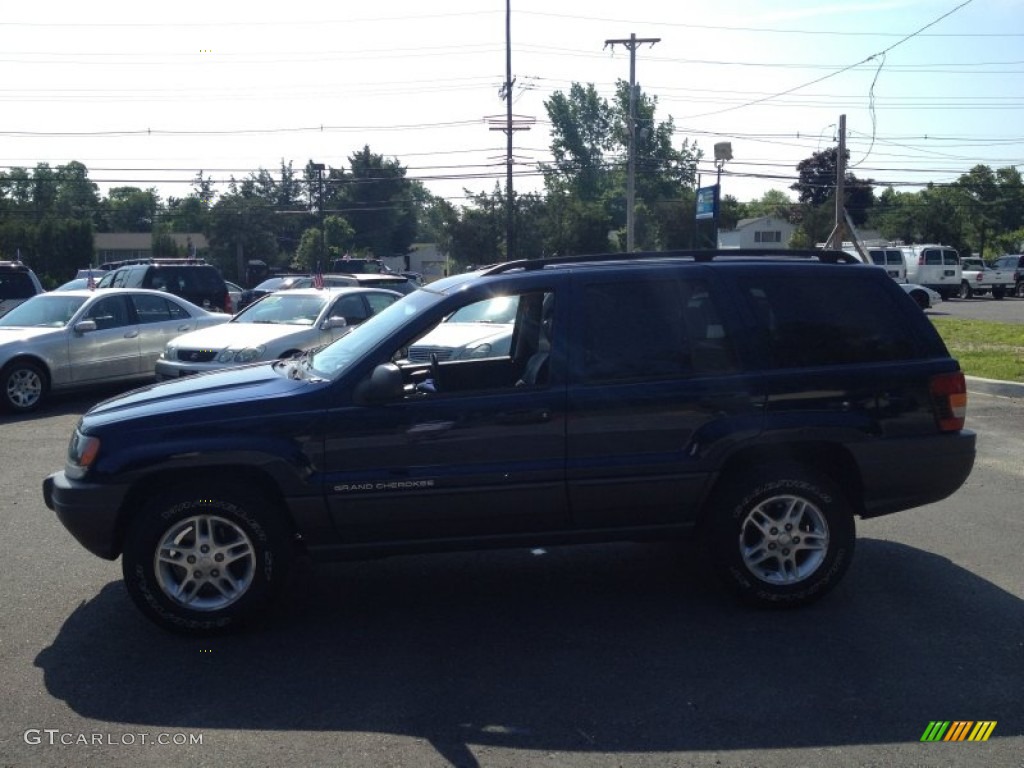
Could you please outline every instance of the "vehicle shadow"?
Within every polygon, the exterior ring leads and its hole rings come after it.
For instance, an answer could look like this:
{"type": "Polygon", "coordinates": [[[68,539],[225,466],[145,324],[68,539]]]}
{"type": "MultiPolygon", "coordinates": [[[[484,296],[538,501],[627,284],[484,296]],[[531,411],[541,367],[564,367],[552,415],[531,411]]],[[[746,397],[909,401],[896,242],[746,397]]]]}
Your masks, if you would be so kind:
{"type": "Polygon", "coordinates": [[[48,691],[87,719],[179,729],[317,730],[390,733],[426,739],[454,766],[474,766],[471,746],[498,746],[518,749],[644,753],[832,746],[918,741],[930,719],[998,720],[997,736],[1020,736],[1020,693],[1024,688],[1024,601],[940,557],[902,544],[861,538],[855,564],[838,590],[808,609],[778,612],[741,608],[697,567],[690,550],[667,545],[624,544],[545,551],[522,550],[403,558],[302,569],[293,577],[291,597],[251,632],[203,641],[172,636],[153,627],[135,611],[119,581],[76,610],[37,660],[48,691]]]}

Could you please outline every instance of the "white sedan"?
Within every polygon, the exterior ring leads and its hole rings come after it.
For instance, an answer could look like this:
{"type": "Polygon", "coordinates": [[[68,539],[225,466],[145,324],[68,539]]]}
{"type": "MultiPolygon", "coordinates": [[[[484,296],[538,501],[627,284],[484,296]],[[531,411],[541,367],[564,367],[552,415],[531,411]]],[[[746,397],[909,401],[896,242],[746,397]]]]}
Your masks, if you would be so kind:
{"type": "Polygon", "coordinates": [[[71,290],[38,294],[0,318],[0,391],[7,410],[26,413],[39,406],[49,392],[82,388],[114,382],[153,380],[153,366],[168,341],[186,332],[226,322],[228,315],[208,312],[178,297],[154,290],[117,288],[92,290],[71,290]]]}
{"type": "Polygon", "coordinates": [[[163,380],[239,365],[291,357],[310,349],[328,344],[344,335],[352,328],[401,298],[401,294],[386,290],[345,287],[318,289],[295,289],[270,293],[247,307],[221,326],[186,334],[170,341],[155,365],[156,377],[163,380]]]}

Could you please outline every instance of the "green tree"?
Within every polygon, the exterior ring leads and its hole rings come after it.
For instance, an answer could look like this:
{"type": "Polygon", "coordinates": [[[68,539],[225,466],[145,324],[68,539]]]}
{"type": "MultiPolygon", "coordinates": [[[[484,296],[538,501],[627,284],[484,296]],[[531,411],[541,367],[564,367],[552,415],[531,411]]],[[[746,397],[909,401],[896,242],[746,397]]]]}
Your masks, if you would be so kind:
{"type": "Polygon", "coordinates": [[[99,217],[100,201],[98,186],[89,180],[87,167],[83,164],[73,161],[65,165],[58,167],[56,173],[56,192],[53,204],[53,213],[59,217],[81,220],[97,221],[99,217]]]}
{"type": "Polygon", "coordinates": [[[150,232],[159,212],[159,197],[155,189],[144,190],[136,187],[114,187],[109,190],[103,204],[103,212],[100,225],[101,231],[112,232],[150,232]]]}
{"type": "Polygon", "coordinates": [[[746,213],[744,218],[750,218],[766,216],[782,219],[788,221],[793,218],[795,203],[782,190],[772,189],[766,191],[759,199],[745,203],[746,213]]]}
{"type": "MultiPolygon", "coordinates": [[[[799,180],[789,188],[798,192],[798,201],[806,206],[820,207],[835,199],[836,180],[838,171],[838,149],[833,147],[814,154],[797,165],[799,180]]],[[[858,179],[854,174],[847,172],[844,177],[844,191],[845,207],[855,225],[860,225],[866,222],[874,201],[872,182],[858,179]]]]}
{"type": "Polygon", "coordinates": [[[390,160],[372,152],[367,145],[362,150],[349,157],[350,172],[341,178],[341,197],[343,208],[339,211],[327,209],[332,213],[340,213],[350,222],[354,231],[354,248],[382,257],[407,254],[415,239],[417,230],[417,206],[411,183],[406,177],[406,169],[396,160],[390,160]]]}

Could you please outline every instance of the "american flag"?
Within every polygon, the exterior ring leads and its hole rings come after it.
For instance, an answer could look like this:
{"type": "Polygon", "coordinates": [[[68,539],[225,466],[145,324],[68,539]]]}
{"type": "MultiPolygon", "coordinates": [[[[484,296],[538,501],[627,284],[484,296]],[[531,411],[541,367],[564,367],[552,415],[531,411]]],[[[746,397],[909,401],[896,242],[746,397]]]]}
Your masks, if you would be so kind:
{"type": "Polygon", "coordinates": [[[313,278],[313,287],[319,290],[324,288],[324,281],[320,264],[319,260],[317,263],[315,272],[313,278]]]}

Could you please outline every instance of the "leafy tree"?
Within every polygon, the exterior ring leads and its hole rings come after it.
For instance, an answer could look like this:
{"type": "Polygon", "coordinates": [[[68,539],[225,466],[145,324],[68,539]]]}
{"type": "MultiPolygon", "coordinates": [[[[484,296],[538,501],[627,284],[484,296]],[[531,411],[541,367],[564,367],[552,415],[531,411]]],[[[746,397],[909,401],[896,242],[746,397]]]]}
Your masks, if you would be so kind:
{"type": "Polygon", "coordinates": [[[406,254],[415,240],[417,207],[410,181],[406,179],[406,169],[396,160],[389,160],[371,151],[368,146],[349,157],[350,173],[342,177],[341,198],[344,202],[342,210],[330,212],[340,213],[350,222],[354,231],[354,245],[357,250],[368,252],[380,257],[406,254]]]}
{"type": "Polygon", "coordinates": [[[548,191],[574,195],[582,201],[592,201],[600,199],[608,189],[610,178],[606,157],[614,146],[614,120],[611,107],[606,100],[598,95],[593,84],[573,83],[567,96],[560,91],[556,92],[544,103],[551,125],[553,164],[541,166],[548,191]]]}
{"type": "Polygon", "coordinates": [[[255,194],[255,186],[249,179],[240,184],[235,182],[235,191],[221,196],[211,209],[209,237],[211,246],[211,258],[226,276],[233,275],[239,278],[245,274],[245,263],[252,259],[259,259],[268,264],[275,264],[278,251],[277,236],[275,228],[277,218],[271,205],[255,194]]]}
{"type": "Polygon", "coordinates": [[[782,219],[787,221],[791,220],[794,214],[794,203],[782,190],[772,189],[766,191],[761,198],[746,203],[746,215],[742,218],[767,216],[782,219]]]}
{"type": "Polygon", "coordinates": [[[115,232],[150,232],[158,215],[159,199],[155,189],[142,190],[136,187],[116,187],[109,190],[103,205],[104,209],[100,225],[100,231],[115,232]]]}
{"type": "Polygon", "coordinates": [[[85,165],[76,161],[58,167],[56,173],[56,191],[52,212],[59,217],[95,221],[99,219],[100,198],[97,185],[89,180],[88,171],[85,165]]]}
{"type": "MultiPolygon", "coordinates": [[[[798,200],[806,206],[819,207],[835,199],[835,190],[838,167],[838,149],[833,147],[814,154],[797,165],[799,180],[789,188],[798,192],[798,200]]],[[[847,172],[844,178],[844,189],[845,207],[852,221],[858,225],[865,223],[874,201],[872,182],[859,180],[854,174],[847,172]]]]}

